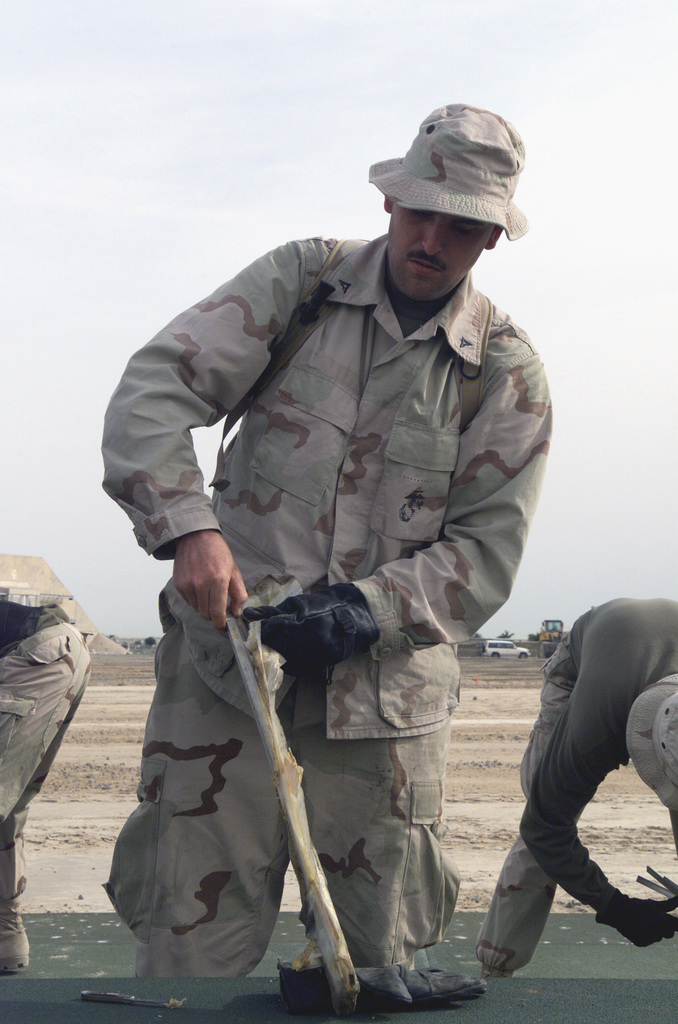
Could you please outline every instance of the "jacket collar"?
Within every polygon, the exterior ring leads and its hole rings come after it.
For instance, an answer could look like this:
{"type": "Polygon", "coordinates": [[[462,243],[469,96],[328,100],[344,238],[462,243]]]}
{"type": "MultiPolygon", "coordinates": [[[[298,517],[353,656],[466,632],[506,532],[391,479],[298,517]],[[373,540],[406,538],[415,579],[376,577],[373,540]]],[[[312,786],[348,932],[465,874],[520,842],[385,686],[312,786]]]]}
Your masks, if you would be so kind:
{"type": "MultiPolygon", "coordinates": [[[[328,301],[357,306],[374,306],[374,317],[390,334],[394,334],[395,317],[385,287],[387,235],[384,235],[366,244],[349,255],[328,275],[327,280],[335,289],[328,301]]],[[[448,303],[424,325],[408,337],[408,341],[427,340],[442,331],[450,347],[468,363],[479,366],[483,324],[483,313],[480,297],[473,286],[470,272],[460,283],[448,303]]]]}

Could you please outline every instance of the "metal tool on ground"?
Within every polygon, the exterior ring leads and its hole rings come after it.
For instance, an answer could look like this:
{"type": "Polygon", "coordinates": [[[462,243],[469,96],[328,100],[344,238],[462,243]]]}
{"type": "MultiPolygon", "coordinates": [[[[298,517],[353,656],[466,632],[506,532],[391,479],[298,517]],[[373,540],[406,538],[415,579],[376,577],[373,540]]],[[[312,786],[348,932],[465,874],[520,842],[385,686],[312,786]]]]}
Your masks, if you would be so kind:
{"type": "Polygon", "coordinates": [[[655,881],[650,879],[646,879],[639,875],[637,878],[637,882],[649,888],[666,897],[670,897],[678,895],[678,884],[667,877],[661,875],[649,866],[645,868],[655,881]]]}
{"type": "MultiPolygon", "coordinates": [[[[330,990],[333,1009],[339,1015],[353,1013],[360,987],[336,912],[333,906],[324,873],[311,839],[301,782],[302,772],[290,750],[275,708],[275,696],[283,679],[281,655],[261,644],[260,622],[246,623],[229,615],[227,622],[235,656],[251,702],[254,715],[270,765],[280,807],[288,829],[290,857],[299,884],[302,902],[301,918],[305,924],[309,945],[292,966],[299,971],[322,965],[330,990]]],[[[273,604],[302,591],[295,580],[277,577],[264,580],[254,591],[261,604],[273,604]]]]}
{"type": "Polygon", "coordinates": [[[132,995],[113,992],[103,992],[87,990],[83,990],[80,994],[82,999],[86,1001],[112,1003],[130,1005],[150,1006],[174,1009],[179,1008],[185,1003],[185,999],[180,999],[158,1000],[142,998],[132,995]]]}

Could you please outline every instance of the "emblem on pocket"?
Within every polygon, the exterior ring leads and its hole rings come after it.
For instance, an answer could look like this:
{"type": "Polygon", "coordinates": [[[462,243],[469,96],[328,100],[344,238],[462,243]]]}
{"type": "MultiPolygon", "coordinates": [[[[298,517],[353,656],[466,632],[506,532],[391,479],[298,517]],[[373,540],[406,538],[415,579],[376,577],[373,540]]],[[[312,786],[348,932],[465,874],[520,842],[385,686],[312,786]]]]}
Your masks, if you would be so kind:
{"type": "Polygon", "coordinates": [[[407,495],[405,501],[399,510],[399,518],[404,522],[409,522],[414,516],[424,505],[424,497],[423,492],[419,487],[407,495]]]}

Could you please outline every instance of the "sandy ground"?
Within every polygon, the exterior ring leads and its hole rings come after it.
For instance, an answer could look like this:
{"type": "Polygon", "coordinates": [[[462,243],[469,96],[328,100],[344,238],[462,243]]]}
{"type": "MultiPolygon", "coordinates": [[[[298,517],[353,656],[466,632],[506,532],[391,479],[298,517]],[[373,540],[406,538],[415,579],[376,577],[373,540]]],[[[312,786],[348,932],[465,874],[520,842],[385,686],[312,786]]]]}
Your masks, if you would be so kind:
{"type": "MultiPolygon", "coordinates": [[[[154,687],[152,656],[93,655],[92,681],[41,795],[33,802],[26,830],[28,885],[22,902],[26,913],[111,911],[102,883],[107,879],[114,841],[125,819],[136,805],[135,791],[144,724],[154,687]]],[[[513,661],[480,658],[462,660],[462,702],[452,720],[452,737],[447,778],[446,820],[450,831],[445,843],[456,859],[463,877],[458,909],[483,911],[487,906],[503,859],[516,836],[523,805],[518,769],[533,721],[538,713],[541,660],[513,661]]],[[[580,830],[586,845],[613,883],[633,895],[649,895],[635,880],[648,865],[673,878],[677,873],[667,812],[630,767],[611,774],[583,815],[580,830]]],[[[291,872],[287,879],[283,909],[296,910],[299,905],[297,885],[291,872]]],[[[580,906],[560,891],[554,909],[572,911],[580,906]]]]}

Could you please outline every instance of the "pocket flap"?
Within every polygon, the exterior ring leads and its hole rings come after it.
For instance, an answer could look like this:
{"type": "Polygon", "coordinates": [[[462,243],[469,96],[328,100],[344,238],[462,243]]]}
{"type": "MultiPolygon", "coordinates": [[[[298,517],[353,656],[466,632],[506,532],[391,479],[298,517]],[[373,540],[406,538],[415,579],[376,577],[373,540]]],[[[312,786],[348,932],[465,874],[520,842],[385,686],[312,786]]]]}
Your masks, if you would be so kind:
{"type": "Polygon", "coordinates": [[[459,430],[441,429],[428,426],[409,423],[395,423],[386,450],[386,458],[407,465],[414,466],[429,470],[442,470],[452,473],[457,463],[459,441],[459,430]]]}
{"type": "Polygon", "coordinates": [[[25,717],[31,714],[37,703],[37,698],[21,698],[10,695],[0,695],[0,714],[11,714],[17,717],[25,717]]]}
{"type": "Polygon", "coordinates": [[[51,627],[55,634],[51,635],[49,630],[43,630],[21,643],[16,652],[30,661],[39,664],[50,664],[72,654],[71,639],[62,631],[61,627],[51,627]]]}
{"type": "Polygon", "coordinates": [[[281,403],[301,409],[338,427],[348,433],[354,425],[357,409],[358,399],[353,393],[344,388],[333,378],[309,366],[297,365],[291,368],[278,390],[277,396],[281,403]]]}
{"type": "Polygon", "coordinates": [[[441,787],[438,781],[433,780],[429,782],[420,781],[411,783],[412,793],[411,807],[412,823],[430,826],[441,818],[442,812],[442,798],[441,787]]]}

